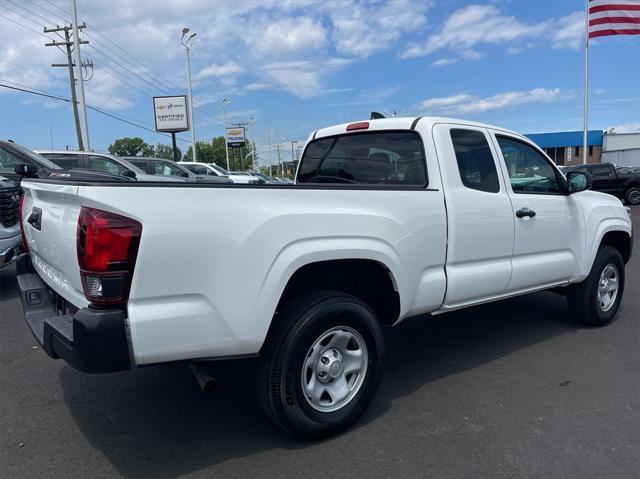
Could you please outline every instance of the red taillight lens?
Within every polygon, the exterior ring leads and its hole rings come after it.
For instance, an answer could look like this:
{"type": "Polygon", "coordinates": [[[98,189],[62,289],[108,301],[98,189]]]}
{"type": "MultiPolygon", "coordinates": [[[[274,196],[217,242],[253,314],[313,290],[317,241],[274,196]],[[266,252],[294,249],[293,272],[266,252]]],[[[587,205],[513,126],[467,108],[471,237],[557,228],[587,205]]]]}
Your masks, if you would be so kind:
{"type": "Polygon", "coordinates": [[[25,234],[24,226],[23,221],[23,209],[26,193],[22,192],[20,197],[19,206],[19,223],[21,234],[21,239],[23,248],[25,252],[29,252],[28,243],[25,234]]]}
{"type": "Polygon", "coordinates": [[[368,129],[369,127],[369,122],[356,122],[358,123],[354,123],[347,125],[346,130],[346,131],[350,131],[368,129]]]}
{"type": "Polygon", "coordinates": [[[126,301],[128,297],[142,229],[142,225],[138,221],[116,214],[92,208],[82,207],[78,218],[77,237],[77,251],[84,293],[88,300],[96,304],[107,304],[122,303],[126,301]]]}

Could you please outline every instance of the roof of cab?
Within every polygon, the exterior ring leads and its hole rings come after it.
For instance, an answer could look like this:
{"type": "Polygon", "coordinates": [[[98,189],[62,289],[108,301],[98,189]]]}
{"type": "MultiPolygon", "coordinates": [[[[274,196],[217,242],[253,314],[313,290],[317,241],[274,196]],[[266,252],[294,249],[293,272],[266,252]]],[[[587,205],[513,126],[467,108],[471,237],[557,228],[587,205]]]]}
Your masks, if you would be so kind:
{"type": "Polygon", "coordinates": [[[365,131],[386,130],[395,130],[393,129],[407,130],[417,126],[431,128],[437,124],[453,124],[473,127],[488,128],[516,135],[525,139],[524,135],[497,126],[459,119],[443,117],[434,117],[426,116],[424,117],[398,117],[370,120],[359,120],[347,123],[321,128],[311,135],[310,139],[337,135],[347,133],[347,126],[354,123],[364,122],[368,122],[369,126],[366,130],[362,129],[353,131],[348,133],[357,133],[365,131]]]}

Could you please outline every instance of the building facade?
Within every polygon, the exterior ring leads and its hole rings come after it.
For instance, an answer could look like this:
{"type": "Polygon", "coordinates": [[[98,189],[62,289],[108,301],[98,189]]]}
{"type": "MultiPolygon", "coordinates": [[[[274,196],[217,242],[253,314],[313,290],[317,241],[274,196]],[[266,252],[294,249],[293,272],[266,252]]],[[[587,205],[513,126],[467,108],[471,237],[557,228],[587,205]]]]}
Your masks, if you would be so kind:
{"type": "Polygon", "coordinates": [[[610,162],[617,166],[623,166],[640,167],[640,132],[628,133],[617,133],[613,132],[605,132],[604,136],[603,151],[603,162],[610,162]]]}
{"type": "MultiPolygon", "coordinates": [[[[583,146],[583,131],[571,131],[569,132],[561,132],[529,134],[525,135],[543,149],[552,160],[559,166],[565,165],[569,166],[582,164],[583,146]]],[[[587,161],[589,164],[594,163],[599,163],[602,161],[603,145],[603,132],[600,130],[591,130],[587,132],[587,161]]]]}

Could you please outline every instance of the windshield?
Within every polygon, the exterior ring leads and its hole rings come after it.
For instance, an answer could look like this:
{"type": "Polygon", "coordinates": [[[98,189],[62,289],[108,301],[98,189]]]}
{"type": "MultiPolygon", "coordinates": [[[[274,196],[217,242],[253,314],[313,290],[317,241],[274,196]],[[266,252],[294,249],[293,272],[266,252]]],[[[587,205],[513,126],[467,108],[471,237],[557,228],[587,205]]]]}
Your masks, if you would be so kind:
{"type": "Polygon", "coordinates": [[[29,149],[17,144],[13,143],[10,145],[16,150],[31,159],[38,164],[43,167],[52,170],[58,170],[62,169],[62,168],[49,160],[38,154],[29,149]]]}
{"type": "Polygon", "coordinates": [[[221,167],[216,164],[207,164],[214,169],[220,174],[226,176],[228,176],[230,173],[228,171],[221,167]]]}

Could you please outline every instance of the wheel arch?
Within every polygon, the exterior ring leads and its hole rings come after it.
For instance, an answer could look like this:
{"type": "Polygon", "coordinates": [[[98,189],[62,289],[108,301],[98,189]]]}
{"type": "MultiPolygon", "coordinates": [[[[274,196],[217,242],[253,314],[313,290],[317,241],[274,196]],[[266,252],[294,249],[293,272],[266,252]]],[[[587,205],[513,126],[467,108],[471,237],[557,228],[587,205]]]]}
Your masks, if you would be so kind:
{"type": "MultiPolygon", "coordinates": [[[[402,285],[398,282],[402,280],[398,258],[388,244],[373,240],[374,244],[369,244],[369,248],[344,248],[320,251],[313,248],[305,248],[305,254],[289,251],[279,255],[269,273],[261,291],[262,303],[272,314],[264,336],[263,347],[278,320],[277,312],[290,297],[316,289],[330,289],[351,294],[361,299],[373,309],[384,324],[394,324],[401,315],[403,308],[402,301],[407,297],[401,297],[402,285]]],[[[323,243],[326,248],[327,239],[323,243]]],[[[299,249],[299,244],[293,249],[299,249]]]]}
{"type": "Polygon", "coordinates": [[[601,222],[598,226],[593,236],[594,240],[587,250],[587,255],[583,273],[583,277],[587,276],[592,266],[600,246],[605,245],[611,246],[619,250],[625,264],[628,262],[632,251],[632,234],[630,225],[617,218],[610,218],[601,222]]]}

